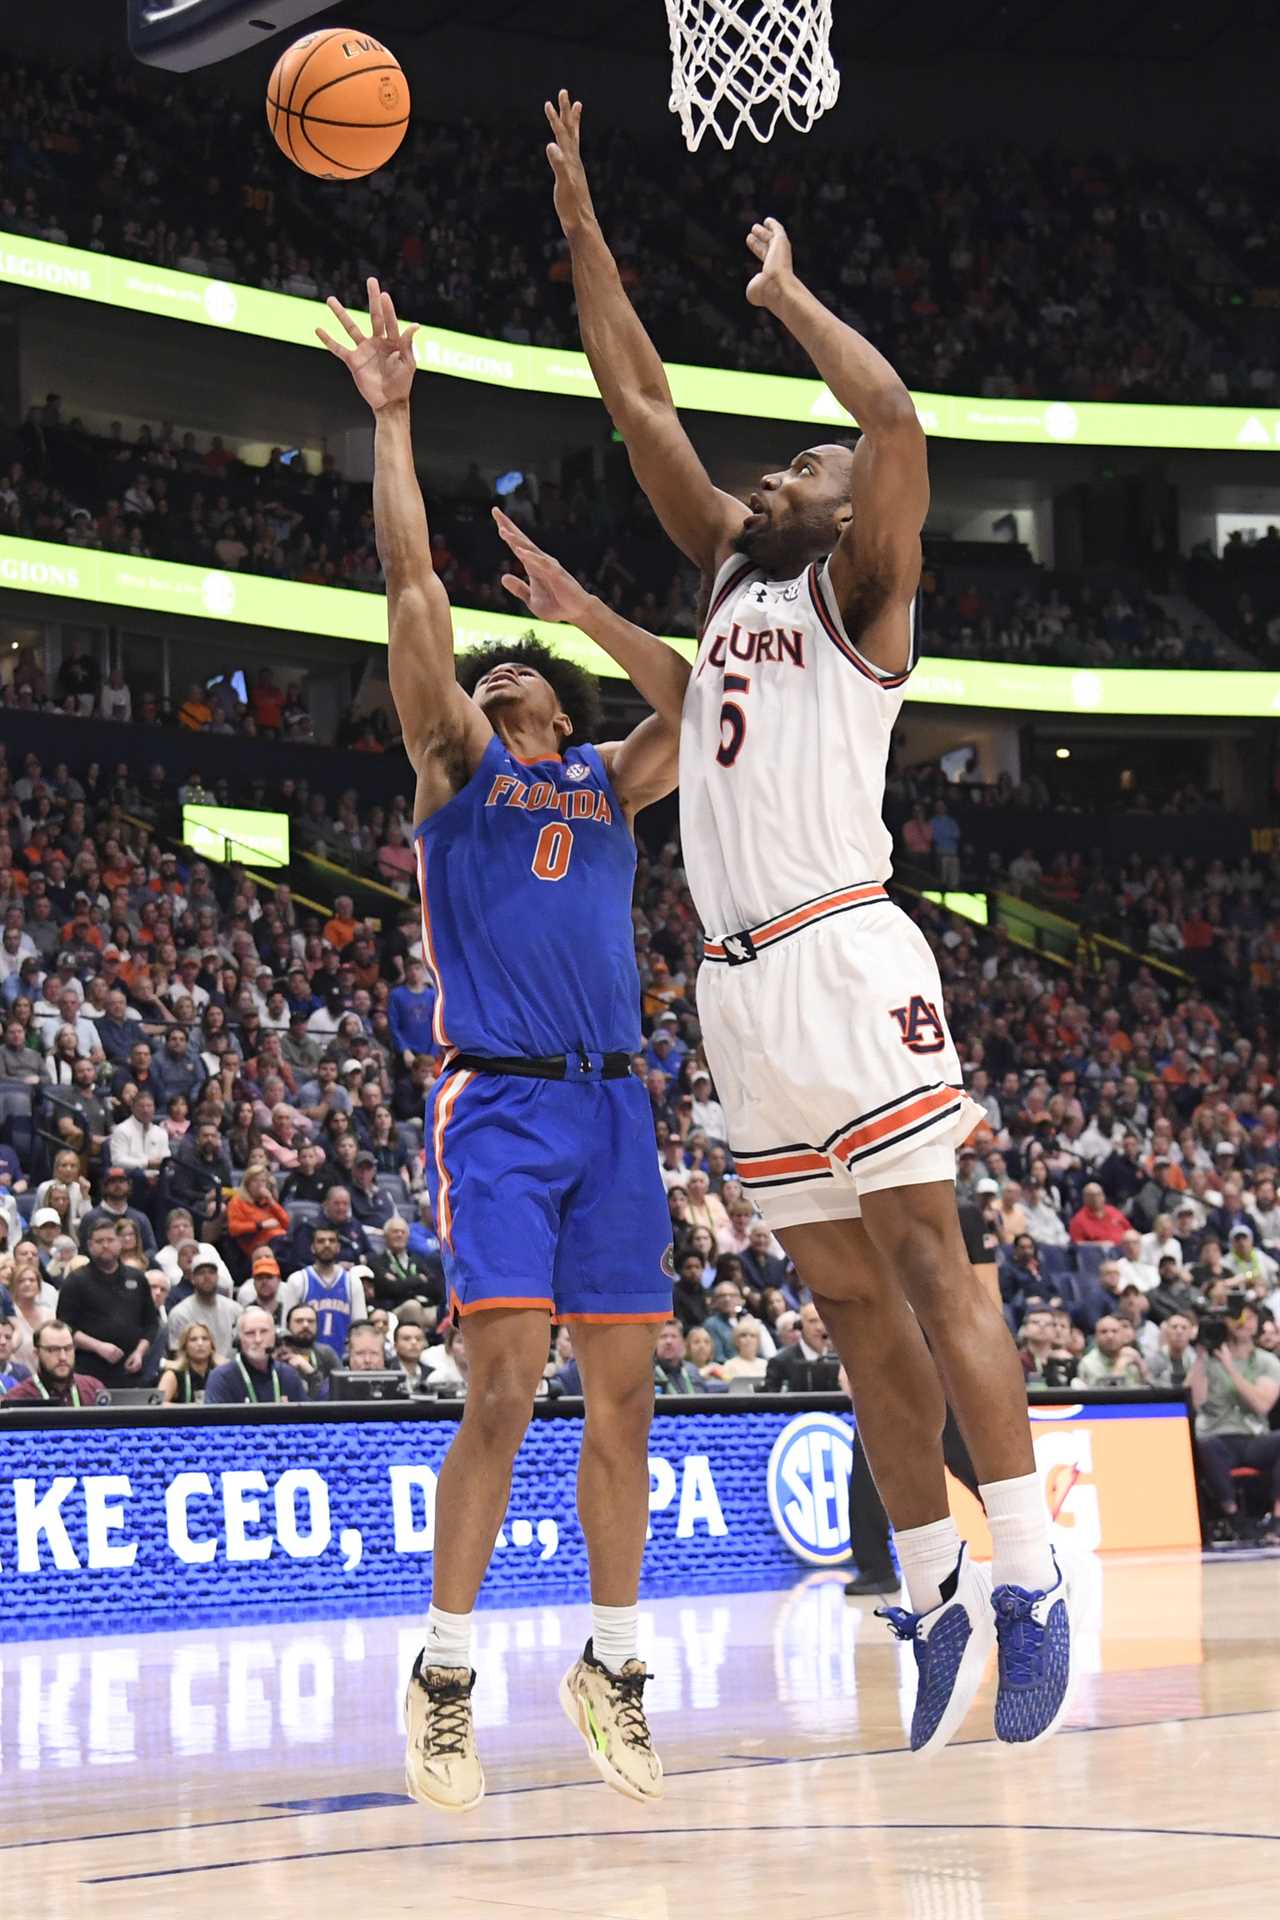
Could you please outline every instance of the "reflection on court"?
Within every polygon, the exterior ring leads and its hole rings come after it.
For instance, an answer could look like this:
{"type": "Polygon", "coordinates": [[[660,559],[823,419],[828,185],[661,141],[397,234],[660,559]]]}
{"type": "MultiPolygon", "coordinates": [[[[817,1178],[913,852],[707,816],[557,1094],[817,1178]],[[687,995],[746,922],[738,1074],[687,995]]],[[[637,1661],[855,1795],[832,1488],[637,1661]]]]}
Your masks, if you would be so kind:
{"type": "Polygon", "coordinates": [[[1030,1757],[991,1741],[989,1683],[954,1749],[922,1766],[902,1750],[911,1697],[910,1653],[890,1642],[868,1607],[844,1602],[839,1574],[817,1573],[786,1592],[652,1602],[644,1610],[642,1645],[654,1673],[647,1706],[671,1782],[665,1802],[649,1813],[611,1795],[592,1776],[556,1705],[556,1683],[587,1631],[582,1608],[482,1614],[477,1641],[476,1714],[491,1794],[476,1814],[450,1824],[404,1802],[400,1786],[400,1693],[421,1634],[415,1620],[275,1624],[84,1642],[12,1643],[0,1651],[0,1876],[13,1911],[124,1914],[141,1898],[180,1896],[192,1920],[252,1893],[324,1920],[376,1891],[395,1907],[418,1880],[430,1848],[434,1903],[452,1916],[571,1913],[667,1920],[706,1915],[984,1917],[1024,1914],[1053,1886],[1055,1909],[1068,1915],[1169,1913],[1179,1889],[1195,1882],[1197,1914],[1228,1913],[1279,1862],[1280,1558],[1210,1566],[1191,1555],[1083,1565],[1080,1687],[1067,1732],[1030,1757]],[[1208,1786],[1244,1771],[1251,1785],[1223,1800],[1208,1786]]]}

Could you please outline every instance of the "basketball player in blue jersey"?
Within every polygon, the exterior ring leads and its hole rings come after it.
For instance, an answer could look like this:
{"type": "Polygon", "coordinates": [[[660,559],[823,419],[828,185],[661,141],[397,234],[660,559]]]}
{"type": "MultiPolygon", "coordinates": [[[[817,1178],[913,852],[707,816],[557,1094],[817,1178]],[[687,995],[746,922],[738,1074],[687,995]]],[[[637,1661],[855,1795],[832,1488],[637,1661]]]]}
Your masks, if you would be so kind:
{"type": "Polygon", "coordinates": [[[470,1373],[463,1421],[440,1474],[436,1506],[433,1592],[425,1645],[408,1684],[406,1786],[423,1803],[455,1812],[477,1805],[485,1788],[472,1725],[470,1644],[473,1606],[508,1504],[512,1470],[547,1358],[552,1316],[571,1322],[586,1401],[577,1500],[590,1566],[593,1636],[561,1686],[561,1701],[605,1782],[642,1803],[660,1797],[663,1777],[642,1710],[646,1669],[636,1656],[638,1581],[647,1528],[653,1345],[672,1302],[669,1217],[658,1169],[647,1092],[630,1068],[641,1035],[631,915],[635,812],[672,790],[687,665],[674,651],[612,614],[498,515],[499,529],[529,573],[505,580],[537,617],[571,620],[613,654],[656,710],[622,742],[599,747],[575,742],[589,717],[593,682],[534,643],[492,650],[468,693],[458,680],[448,597],[432,567],[426,515],[415,472],[410,427],[413,328],[401,330],[390,297],[369,281],[370,336],[331,298],[329,307],[354,344],[319,338],[347,367],[375,417],[374,516],[388,596],[390,685],[416,779],[416,843],[426,949],[436,984],[435,1035],[445,1059],[427,1120],[427,1165],[453,1310],[465,1325],[470,1373]]]}
{"type": "Polygon", "coordinates": [[[772,218],[750,229],[747,301],[783,325],[861,431],[857,445],[812,446],[760,480],[747,505],[714,486],[678,419],[662,365],[626,293],[596,217],[579,147],[580,106],[563,93],[547,108],[556,209],[567,239],[582,337],[599,389],[659,521],[706,578],[708,612],[681,719],[680,796],[684,869],[708,938],[697,987],[700,1024],[740,1175],[804,1278],[847,1367],[867,1457],[893,1525],[912,1608],[887,1610],[890,1628],[912,1647],[919,1675],[911,1747],[932,1751],[959,1727],[994,1647],[998,1654],[996,1737],[1026,1745],[1050,1735],[1068,1708],[1071,1659],[1069,1607],[1033,1455],[1022,1374],[1008,1329],[968,1263],[955,1201],[955,1148],[981,1115],[964,1090],[935,960],[919,929],[885,894],[892,847],[882,816],[889,740],[917,654],[921,535],[929,500],[927,443],[906,385],[874,346],[820,302],[796,272],[786,231],[772,218]],[[978,1473],[994,1546],[991,1576],[970,1561],[949,1511],[940,1441],[949,1399],[978,1473]]]}

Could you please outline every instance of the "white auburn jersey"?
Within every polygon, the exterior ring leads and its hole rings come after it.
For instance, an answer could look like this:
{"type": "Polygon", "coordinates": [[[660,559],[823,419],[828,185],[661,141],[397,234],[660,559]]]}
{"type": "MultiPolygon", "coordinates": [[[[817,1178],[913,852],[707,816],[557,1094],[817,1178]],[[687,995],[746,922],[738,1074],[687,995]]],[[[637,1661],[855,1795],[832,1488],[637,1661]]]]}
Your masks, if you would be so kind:
{"type": "Polygon", "coordinates": [[[681,837],[686,876],[707,936],[697,982],[698,1013],[707,1056],[727,1118],[736,1173],[772,1228],[858,1217],[875,1191],[955,1180],[955,1147],[983,1116],[963,1088],[961,1065],[946,1022],[937,962],[921,930],[885,894],[892,843],[881,816],[889,742],[917,646],[917,609],[911,611],[910,663],[900,674],[882,673],[849,641],[820,561],[795,580],[773,581],[737,556],[720,569],[684,708],[680,762],[681,837]]]}
{"type": "Polygon", "coordinates": [[[770,580],[744,556],[732,555],[719,571],[684,704],[679,769],[682,850],[690,890],[705,931],[715,937],[758,925],[842,886],[884,882],[890,874],[892,840],[881,816],[890,738],[917,653],[917,604],[911,606],[910,665],[898,674],[879,671],[849,640],[821,560],[793,580],[770,580]]]}

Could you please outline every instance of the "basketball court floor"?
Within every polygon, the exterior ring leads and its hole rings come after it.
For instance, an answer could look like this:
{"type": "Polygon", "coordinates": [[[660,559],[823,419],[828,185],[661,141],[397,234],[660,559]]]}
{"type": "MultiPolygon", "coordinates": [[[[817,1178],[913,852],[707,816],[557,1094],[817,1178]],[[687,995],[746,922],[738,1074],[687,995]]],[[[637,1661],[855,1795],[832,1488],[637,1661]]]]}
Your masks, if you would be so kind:
{"type": "Polygon", "coordinates": [[[640,1809],[600,1785],[556,1702],[557,1681],[587,1631],[583,1608],[481,1614],[476,1707],[490,1794],[474,1814],[450,1821],[409,1804],[400,1787],[400,1692],[421,1632],[415,1619],[256,1625],[88,1640],[16,1642],[11,1619],[0,1655],[0,1906],[7,1913],[65,1919],[162,1911],[197,1920],[241,1911],[329,1919],[429,1912],[454,1920],[708,1920],[863,1920],[1024,1920],[1024,1916],[1224,1916],[1267,1909],[1280,1867],[1280,1555],[1204,1563],[1195,1555],[1089,1562],[1083,1595],[1080,1686],[1065,1731],[1026,1757],[991,1739],[989,1680],[956,1746],[922,1764],[904,1749],[909,1671],[867,1603],[846,1603],[837,1574],[819,1573],[784,1592],[655,1601],[643,1609],[651,1723],[668,1771],[668,1794],[657,1810],[640,1809]]]}

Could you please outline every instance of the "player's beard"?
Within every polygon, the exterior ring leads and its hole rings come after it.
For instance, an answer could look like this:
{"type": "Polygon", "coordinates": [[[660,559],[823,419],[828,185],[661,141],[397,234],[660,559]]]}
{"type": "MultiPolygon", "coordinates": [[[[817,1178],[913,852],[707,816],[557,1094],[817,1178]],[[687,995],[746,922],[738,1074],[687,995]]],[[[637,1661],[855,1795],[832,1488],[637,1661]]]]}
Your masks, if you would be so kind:
{"type": "Polygon", "coordinates": [[[772,579],[796,578],[810,563],[829,554],[837,543],[838,529],[831,508],[816,505],[804,511],[788,514],[783,524],[776,524],[768,517],[762,525],[740,532],[732,546],[772,579]]]}

